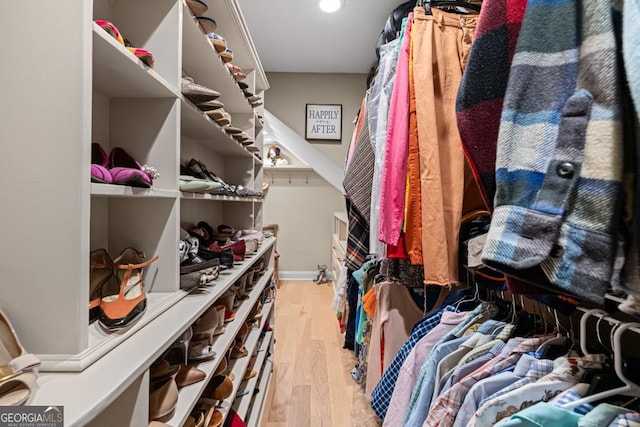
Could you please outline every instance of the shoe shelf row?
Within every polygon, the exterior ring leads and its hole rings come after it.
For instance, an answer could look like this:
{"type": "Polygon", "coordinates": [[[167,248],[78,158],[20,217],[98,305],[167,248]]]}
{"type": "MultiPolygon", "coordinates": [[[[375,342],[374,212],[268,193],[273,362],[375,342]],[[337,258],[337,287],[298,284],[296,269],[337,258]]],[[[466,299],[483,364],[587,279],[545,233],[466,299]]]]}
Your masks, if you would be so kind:
{"type": "MultiPolygon", "coordinates": [[[[243,302],[241,306],[235,311],[235,319],[225,326],[225,333],[217,338],[213,346],[216,355],[214,359],[196,364],[197,368],[205,372],[208,376],[204,381],[182,388],[179,393],[178,404],[170,419],[164,422],[173,427],[181,427],[185,422],[210,380],[228,349],[233,346],[234,340],[253,307],[262,295],[263,291],[272,279],[273,269],[269,269],[253,288],[249,295],[249,299],[243,302]]],[[[249,356],[232,361],[231,370],[235,376],[232,395],[219,407],[225,418],[228,414],[229,400],[233,400],[238,390],[239,385],[245,374],[249,356]]],[[[264,325],[259,328],[252,328],[245,342],[245,346],[250,355],[253,351],[260,331],[264,325]]]]}
{"type": "MultiPolygon", "coordinates": [[[[37,391],[33,395],[28,405],[45,405],[56,404],[65,406],[65,426],[83,426],[92,421],[113,420],[114,413],[123,409],[112,404],[124,390],[131,386],[148,389],[148,380],[136,381],[148,374],[148,367],[208,308],[259,259],[266,254],[269,260],[274,256],[272,249],[276,238],[268,238],[263,242],[257,253],[232,269],[225,272],[209,286],[202,287],[193,292],[179,291],[182,298],[132,335],[128,330],[115,351],[109,351],[84,370],[81,374],[47,372],[39,374],[37,391]]],[[[207,372],[207,380],[181,389],[177,408],[169,425],[176,427],[182,426],[224,353],[231,345],[239,329],[272,277],[273,269],[269,268],[250,292],[250,298],[243,303],[236,313],[236,319],[227,325],[227,330],[215,342],[216,357],[211,361],[199,364],[198,368],[207,372]]]]}
{"type": "MultiPolygon", "coordinates": [[[[244,389],[248,392],[246,395],[236,398],[233,404],[233,408],[236,412],[243,420],[248,421],[247,415],[257,394],[256,389],[260,392],[260,388],[258,388],[258,383],[261,378],[266,372],[265,367],[269,368],[265,363],[272,343],[273,335],[273,331],[266,331],[261,341],[258,342],[259,346],[257,350],[252,368],[261,373],[261,375],[257,375],[247,381],[244,389]]],[[[269,311],[270,311],[272,307],[264,307],[269,311]]]]}
{"type": "MultiPolygon", "coordinates": [[[[258,390],[251,404],[249,412],[245,422],[248,427],[259,427],[263,425],[264,416],[267,410],[268,395],[270,391],[273,378],[273,360],[267,359],[263,367],[258,384],[257,383],[258,390]]],[[[274,349],[274,340],[270,348],[274,349]]]]}
{"type": "MultiPolygon", "coordinates": [[[[225,419],[228,415],[230,410],[239,391],[245,375],[250,365],[251,359],[258,347],[264,326],[263,324],[262,327],[256,328],[252,328],[246,340],[245,345],[248,352],[248,356],[234,360],[231,365],[231,371],[235,378],[233,382],[233,390],[231,395],[223,401],[219,408],[225,419]]],[[[239,413],[240,417],[244,420],[244,416],[239,413]]],[[[249,395],[253,394],[251,389],[249,395]]],[[[259,372],[261,370],[255,369],[259,372]]]]}
{"type": "MultiPolygon", "coordinates": [[[[221,275],[212,286],[191,294],[179,288],[178,231],[203,220],[214,226],[226,223],[237,229],[262,229],[263,198],[180,192],[179,187],[180,164],[199,158],[226,183],[260,191],[264,174],[260,156],[249,151],[181,95],[181,77],[186,74],[217,92],[235,127],[242,128],[261,152],[264,144],[259,117],[263,107],[253,108],[196,22],[185,0],[61,0],[37,5],[29,2],[1,2],[1,16],[29,16],[29,20],[7,20],[0,29],[0,38],[20,38],[22,43],[2,45],[3,58],[13,65],[0,70],[0,87],[7,102],[0,139],[13,143],[2,144],[0,178],[14,184],[3,192],[3,220],[0,224],[4,244],[0,246],[0,270],[7,285],[0,288],[0,308],[10,318],[23,345],[42,360],[41,373],[28,405],[65,405],[65,425],[146,425],[149,384],[148,366],[252,264],[250,259],[221,275]],[[144,270],[144,290],[149,304],[142,318],[128,329],[109,333],[89,321],[89,253],[104,247],[114,259],[127,246],[160,258],[144,270]],[[119,146],[141,164],[154,167],[160,174],[150,189],[90,182],[92,145],[95,141],[108,153],[119,146]],[[153,52],[155,68],[148,67],[93,20],[110,20],[133,46],[153,52]],[[57,257],[39,257],[36,267],[32,257],[24,257],[44,240],[57,257]],[[53,37],[38,37],[53,22],[65,22],[53,37]],[[32,115],[34,102],[46,114],[32,115]],[[28,177],[24,171],[25,161],[30,163],[28,177]]],[[[217,33],[225,37],[234,53],[234,64],[243,68],[249,92],[261,95],[269,87],[237,0],[208,0],[209,15],[218,23],[217,33]]],[[[264,240],[255,257],[267,254],[272,267],[274,238],[264,240]]]]}

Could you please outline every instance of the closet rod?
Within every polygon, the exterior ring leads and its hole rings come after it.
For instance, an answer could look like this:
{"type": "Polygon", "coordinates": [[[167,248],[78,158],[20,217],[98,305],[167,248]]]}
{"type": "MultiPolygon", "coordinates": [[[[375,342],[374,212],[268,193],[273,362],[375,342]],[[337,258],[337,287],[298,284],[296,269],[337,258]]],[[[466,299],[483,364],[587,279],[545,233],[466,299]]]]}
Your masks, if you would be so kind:
{"type": "MultiPolygon", "coordinates": [[[[632,323],[630,322],[622,321],[614,318],[607,312],[601,309],[589,309],[579,306],[578,305],[577,310],[581,311],[583,314],[580,320],[580,345],[582,352],[586,354],[588,353],[587,344],[587,333],[583,332],[586,330],[586,323],[589,317],[592,316],[598,319],[598,322],[602,320],[607,322],[612,326],[611,335],[620,325],[632,323]]],[[[635,332],[636,334],[640,334],[640,328],[636,327],[628,327],[625,329],[635,332]]],[[[598,327],[599,329],[598,323],[596,325],[598,335],[599,334],[598,327]]],[[[613,345],[612,341],[611,345],[613,345]]]]}

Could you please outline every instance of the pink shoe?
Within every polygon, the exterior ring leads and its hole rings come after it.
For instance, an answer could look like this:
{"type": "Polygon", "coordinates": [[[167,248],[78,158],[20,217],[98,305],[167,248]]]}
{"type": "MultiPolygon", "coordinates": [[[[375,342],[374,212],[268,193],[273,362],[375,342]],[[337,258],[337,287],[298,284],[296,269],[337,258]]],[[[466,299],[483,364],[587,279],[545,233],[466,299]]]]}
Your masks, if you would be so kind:
{"type": "Polygon", "coordinates": [[[108,169],[109,159],[106,153],[98,143],[92,143],[91,168],[91,182],[111,184],[113,180],[112,176],[108,169]]]}
{"type": "Polygon", "coordinates": [[[140,164],[122,148],[116,147],[111,152],[109,159],[110,172],[113,178],[113,184],[130,186],[135,187],[150,188],[153,183],[153,179],[156,179],[160,176],[155,168],[140,164]]]}

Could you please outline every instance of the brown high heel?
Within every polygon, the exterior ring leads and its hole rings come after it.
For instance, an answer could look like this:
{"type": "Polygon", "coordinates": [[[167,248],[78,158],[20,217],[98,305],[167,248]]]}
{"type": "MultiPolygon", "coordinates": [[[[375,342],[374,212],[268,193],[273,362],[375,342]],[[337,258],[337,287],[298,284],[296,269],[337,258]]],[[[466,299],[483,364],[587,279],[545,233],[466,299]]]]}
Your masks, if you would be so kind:
{"type": "Polygon", "coordinates": [[[189,360],[198,361],[214,358],[216,354],[212,349],[214,333],[219,324],[218,312],[215,306],[210,306],[194,324],[192,327],[193,331],[193,336],[189,342],[188,357],[189,360]]]}
{"type": "Polygon", "coordinates": [[[113,278],[113,262],[105,249],[99,249],[91,252],[90,257],[90,281],[89,304],[89,322],[91,323],[98,319],[100,311],[100,306],[103,286],[113,278]]]}
{"type": "Polygon", "coordinates": [[[148,261],[142,262],[145,254],[132,248],[126,248],[114,261],[114,266],[119,284],[119,293],[115,295],[110,295],[102,298],[100,308],[99,320],[102,326],[109,330],[118,330],[129,326],[141,318],[146,308],[146,297],[142,280],[143,274],[142,269],[148,266],[157,260],[159,256],[154,257],[148,261]]]}

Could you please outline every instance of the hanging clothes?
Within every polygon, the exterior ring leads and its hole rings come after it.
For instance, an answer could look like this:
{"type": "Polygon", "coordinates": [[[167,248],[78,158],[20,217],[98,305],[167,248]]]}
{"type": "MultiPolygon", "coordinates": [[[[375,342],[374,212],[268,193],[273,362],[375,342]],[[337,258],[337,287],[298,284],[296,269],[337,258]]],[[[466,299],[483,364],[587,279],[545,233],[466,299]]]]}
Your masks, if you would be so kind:
{"type": "Polygon", "coordinates": [[[455,101],[463,72],[467,62],[477,21],[477,15],[461,15],[445,12],[432,7],[432,15],[427,15],[423,7],[416,7],[414,11],[413,58],[418,140],[419,145],[423,264],[425,268],[425,283],[446,286],[458,283],[458,237],[463,210],[463,203],[465,196],[477,202],[467,202],[468,206],[482,207],[482,201],[470,171],[465,183],[465,158],[456,124],[455,101]]]}
{"type": "Polygon", "coordinates": [[[467,66],[462,78],[456,101],[456,118],[464,150],[482,194],[485,204],[489,210],[493,210],[493,201],[495,194],[495,160],[501,113],[512,61],[526,7],[527,0],[484,0],[481,9],[467,66]]]}
{"type": "Polygon", "coordinates": [[[618,96],[619,84],[616,59],[616,47],[609,1],[587,0],[580,3],[559,1],[528,4],[512,65],[499,134],[496,167],[497,189],[493,216],[482,260],[488,265],[524,280],[601,303],[611,280],[614,256],[617,249],[616,238],[622,175],[621,113],[618,96]]]}
{"type": "Polygon", "coordinates": [[[381,180],[381,202],[379,239],[390,245],[397,245],[400,237],[404,215],[407,164],[408,140],[409,91],[408,82],[409,54],[411,34],[412,15],[410,14],[406,24],[398,59],[396,74],[389,111],[383,170],[381,180]]]}
{"type": "Polygon", "coordinates": [[[373,390],[378,383],[385,369],[390,365],[396,354],[410,336],[413,327],[423,316],[423,310],[417,306],[406,288],[399,284],[391,282],[382,282],[375,285],[377,305],[372,323],[372,330],[368,362],[366,396],[370,397],[373,390]]]}
{"type": "MultiPolygon", "coordinates": [[[[380,47],[380,66],[371,93],[368,99],[369,123],[371,144],[374,148],[375,160],[374,164],[373,177],[381,177],[383,173],[389,108],[395,79],[399,49],[398,40],[393,40],[380,47]]],[[[373,179],[371,193],[370,235],[370,253],[383,258],[386,254],[386,245],[378,239],[378,232],[380,225],[381,195],[381,179],[373,179]]]]}

